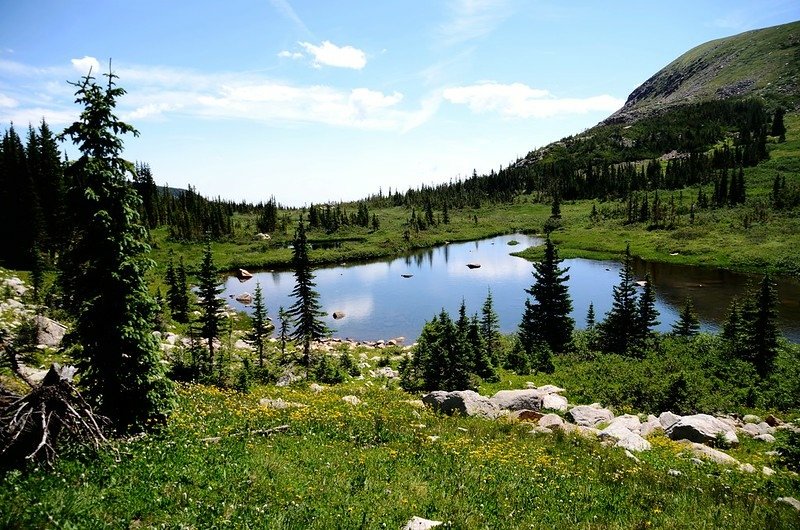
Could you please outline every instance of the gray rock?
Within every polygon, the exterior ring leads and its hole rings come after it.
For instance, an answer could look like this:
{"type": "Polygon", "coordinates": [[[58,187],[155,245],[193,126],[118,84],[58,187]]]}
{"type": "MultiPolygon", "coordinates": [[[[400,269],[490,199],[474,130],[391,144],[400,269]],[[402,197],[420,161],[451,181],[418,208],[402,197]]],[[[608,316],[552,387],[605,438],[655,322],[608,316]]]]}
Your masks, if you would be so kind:
{"type": "Polygon", "coordinates": [[[739,465],[738,469],[743,472],[750,473],[755,473],[756,469],[753,465],[748,463],[744,463],[739,465]]]}
{"type": "Polygon", "coordinates": [[[251,294],[245,292],[239,294],[235,296],[235,300],[241,303],[246,304],[250,304],[253,302],[253,298],[251,294]]]}
{"type": "Polygon", "coordinates": [[[524,409],[519,411],[513,411],[509,416],[510,419],[518,421],[534,422],[539,420],[544,416],[541,412],[524,409]]]}
{"type": "Polygon", "coordinates": [[[753,437],[754,440],[756,440],[768,443],[775,443],[776,439],[772,434],[766,433],[764,434],[760,434],[753,437]]]}
{"type": "Polygon", "coordinates": [[[489,399],[498,409],[504,409],[513,411],[526,409],[529,410],[541,410],[543,403],[543,394],[536,389],[523,389],[519,390],[503,390],[499,391],[489,399]]]}
{"type": "Polygon", "coordinates": [[[612,439],[616,441],[626,437],[634,433],[622,423],[613,423],[608,426],[600,431],[599,437],[602,439],[612,439]]]}
{"type": "Polygon", "coordinates": [[[755,415],[752,414],[748,414],[743,417],[742,421],[746,424],[757,424],[762,422],[761,418],[755,415]]]}
{"type": "Polygon", "coordinates": [[[551,429],[554,427],[560,426],[564,424],[564,420],[559,416],[555,414],[546,414],[540,418],[538,422],[538,426],[547,428],[551,429]]]}
{"type": "Polygon", "coordinates": [[[289,385],[301,379],[293,373],[289,372],[282,375],[276,382],[276,386],[280,387],[284,387],[289,385]]]}
{"type": "Polygon", "coordinates": [[[771,476],[775,474],[775,472],[773,469],[766,466],[763,466],[762,469],[762,473],[766,476],[771,476]]]}
{"type": "Polygon", "coordinates": [[[543,394],[557,394],[561,393],[565,391],[564,389],[551,384],[547,384],[540,387],[532,386],[528,387],[535,389],[543,394]]]}
{"type": "Polygon", "coordinates": [[[658,418],[654,416],[648,419],[648,421],[642,424],[639,430],[640,436],[645,437],[649,436],[658,430],[664,430],[658,418]]]}
{"type": "Polygon", "coordinates": [[[443,521],[438,521],[426,519],[420,517],[414,516],[406,524],[401,530],[427,530],[434,527],[441,525],[443,521]]]}
{"type": "Polygon", "coordinates": [[[383,378],[392,379],[399,378],[399,373],[388,366],[380,367],[374,370],[370,370],[369,375],[374,378],[383,378]]]}
{"type": "Polygon", "coordinates": [[[739,432],[743,433],[751,437],[753,437],[761,434],[761,431],[755,423],[747,423],[739,429],[739,432]]]}
{"type": "Polygon", "coordinates": [[[633,432],[630,433],[630,434],[618,440],[615,446],[620,447],[628,451],[638,452],[651,450],[651,444],[639,435],[633,432]]]}
{"type": "Polygon", "coordinates": [[[671,427],[681,419],[681,417],[668,411],[661,413],[658,418],[662,426],[665,431],[671,427]]]}
{"type": "Polygon", "coordinates": [[[17,296],[21,296],[25,294],[28,290],[23,281],[16,277],[12,277],[4,280],[4,285],[8,286],[17,296]]]}
{"type": "Polygon", "coordinates": [[[572,419],[576,425],[590,427],[594,427],[603,422],[612,420],[614,417],[613,413],[609,410],[604,408],[597,408],[590,405],[578,405],[569,410],[568,414],[572,419]]]}
{"type": "Polygon", "coordinates": [[[758,429],[759,427],[760,434],[774,434],[775,430],[775,428],[771,426],[766,422],[761,422],[757,424],[758,429]]]}
{"type": "Polygon", "coordinates": [[[314,393],[318,393],[323,391],[324,387],[316,383],[312,383],[309,385],[309,389],[314,393]]]}
{"type": "Polygon", "coordinates": [[[738,465],[739,463],[736,459],[723,452],[700,443],[696,443],[692,442],[690,446],[692,453],[701,458],[712,461],[719,464],[728,465],[738,465]]]}
{"type": "Polygon", "coordinates": [[[704,443],[711,443],[715,441],[718,435],[722,436],[726,442],[732,445],[738,445],[739,441],[734,432],[727,424],[715,417],[705,414],[695,414],[697,415],[685,416],[665,430],[668,437],[674,440],[686,439],[693,442],[704,443]]]}
{"type": "Polygon", "coordinates": [[[358,405],[362,402],[361,401],[357,396],[353,395],[347,395],[342,397],[342,401],[354,406],[358,405]]]}
{"type": "Polygon", "coordinates": [[[549,394],[545,394],[542,398],[542,408],[544,409],[555,410],[565,412],[568,408],[568,400],[564,397],[554,393],[549,394]]]}
{"type": "Polygon", "coordinates": [[[599,437],[600,432],[598,429],[591,427],[564,422],[563,424],[553,427],[553,429],[557,429],[569,434],[575,434],[582,437],[591,439],[599,437]]]}
{"type": "Polygon", "coordinates": [[[792,506],[795,510],[800,511],[800,500],[799,502],[796,498],[790,497],[781,497],[777,499],[777,502],[788,504],[788,505],[792,506]]]}
{"type": "Polygon", "coordinates": [[[677,477],[682,475],[682,473],[678,470],[673,469],[669,469],[667,473],[671,476],[677,477]]]}
{"type": "Polygon", "coordinates": [[[34,320],[38,330],[37,342],[42,345],[49,347],[58,347],[66,333],[66,327],[55,321],[41,315],[35,315],[34,320]]]}
{"type": "Polygon", "coordinates": [[[281,410],[291,408],[302,408],[307,406],[301,403],[286,401],[281,398],[274,399],[264,398],[259,401],[259,405],[265,408],[281,410]]]}
{"type": "Polygon", "coordinates": [[[608,426],[619,425],[623,426],[633,432],[638,432],[641,428],[642,424],[638,416],[628,414],[627,414],[613,418],[610,422],[608,426]]]}
{"type": "Polygon", "coordinates": [[[500,411],[496,404],[495,404],[487,398],[471,390],[463,391],[434,391],[422,397],[422,401],[427,405],[431,406],[435,410],[450,415],[456,413],[469,416],[479,416],[493,419],[500,415],[500,411]]]}

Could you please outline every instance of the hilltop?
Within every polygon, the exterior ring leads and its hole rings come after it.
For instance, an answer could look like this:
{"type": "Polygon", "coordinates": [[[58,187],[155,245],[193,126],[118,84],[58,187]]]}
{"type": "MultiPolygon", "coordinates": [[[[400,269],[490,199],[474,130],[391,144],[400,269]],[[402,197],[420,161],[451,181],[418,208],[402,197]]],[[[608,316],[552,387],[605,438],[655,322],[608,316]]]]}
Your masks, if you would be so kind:
{"type": "Polygon", "coordinates": [[[796,106],[800,92],[800,21],[788,24],[751,31],[701,44],[685,53],[656,73],[630,94],[624,106],[602,123],[628,123],[678,105],[736,97],[759,96],[792,108],[796,106]]]}

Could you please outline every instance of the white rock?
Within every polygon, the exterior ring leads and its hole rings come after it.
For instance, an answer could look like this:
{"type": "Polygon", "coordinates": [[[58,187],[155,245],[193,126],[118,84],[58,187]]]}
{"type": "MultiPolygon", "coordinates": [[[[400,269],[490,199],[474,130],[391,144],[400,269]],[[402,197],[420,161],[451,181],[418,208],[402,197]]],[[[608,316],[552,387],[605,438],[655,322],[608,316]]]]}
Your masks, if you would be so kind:
{"type": "Polygon", "coordinates": [[[564,424],[564,420],[559,416],[555,414],[546,414],[540,418],[538,422],[538,426],[548,428],[550,429],[554,427],[559,426],[564,424]]]}
{"type": "Polygon", "coordinates": [[[762,419],[756,415],[748,414],[743,417],[742,421],[746,424],[756,424],[761,423],[762,419]]]}
{"type": "Polygon", "coordinates": [[[427,405],[431,406],[435,410],[450,415],[454,413],[470,416],[479,416],[492,419],[497,418],[500,414],[500,409],[492,402],[488,398],[470,390],[464,391],[434,391],[422,397],[422,401],[427,405]]]}
{"type": "Polygon", "coordinates": [[[519,390],[500,390],[489,399],[498,409],[517,410],[527,409],[530,410],[539,410],[542,408],[543,394],[536,389],[523,389],[519,390]]]}
{"type": "Polygon", "coordinates": [[[414,516],[406,524],[401,530],[427,530],[434,527],[442,524],[442,521],[438,521],[426,519],[420,517],[414,516]]]}
{"type": "Polygon", "coordinates": [[[764,433],[766,434],[760,434],[753,437],[754,440],[756,440],[768,443],[775,443],[776,439],[772,434],[764,433]]]}
{"type": "Polygon", "coordinates": [[[756,469],[753,465],[748,463],[744,463],[739,465],[738,469],[743,472],[750,473],[755,473],[756,469]]]}
{"type": "Polygon", "coordinates": [[[703,444],[692,442],[690,446],[691,449],[694,454],[700,457],[714,462],[719,464],[730,465],[738,465],[739,463],[737,460],[726,453],[712,448],[703,444]]]}
{"type": "Polygon", "coordinates": [[[639,435],[633,432],[632,432],[627,436],[618,440],[615,446],[620,447],[628,451],[632,451],[636,452],[647,451],[652,448],[650,443],[639,435]]]}
{"type": "Polygon", "coordinates": [[[775,474],[775,472],[773,469],[766,466],[763,466],[762,469],[762,473],[766,476],[771,476],[775,474]]]}
{"type": "Polygon", "coordinates": [[[668,437],[674,440],[686,439],[693,442],[704,443],[711,443],[715,441],[718,436],[722,436],[726,442],[732,445],[738,445],[739,441],[735,433],[727,424],[715,417],[705,414],[697,414],[695,415],[681,417],[679,421],[664,430],[668,437]]]}
{"type": "Polygon", "coordinates": [[[638,432],[641,428],[641,422],[638,416],[628,414],[627,414],[613,418],[610,422],[608,426],[619,425],[623,426],[633,432],[638,432]]]}
{"type": "Polygon", "coordinates": [[[777,502],[788,504],[797,510],[800,511],[800,500],[799,502],[796,498],[790,497],[781,497],[777,499],[777,502]]]}
{"type": "Polygon", "coordinates": [[[658,418],[662,426],[665,431],[673,425],[679,421],[680,421],[681,417],[668,411],[665,411],[660,414],[658,418]]]}
{"type": "Polygon", "coordinates": [[[568,413],[576,425],[580,425],[590,427],[594,427],[603,422],[612,420],[614,418],[613,414],[610,410],[590,405],[579,405],[570,409],[568,413]]]}
{"type": "Polygon", "coordinates": [[[673,469],[669,469],[668,471],[668,475],[677,477],[682,475],[682,473],[678,470],[673,469]]]}
{"type": "Polygon", "coordinates": [[[316,383],[309,384],[309,388],[312,392],[317,393],[324,391],[324,387],[316,383]]]}
{"type": "Polygon", "coordinates": [[[342,401],[344,401],[349,404],[354,406],[358,405],[362,402],[361,401],[357,396],[353,395],[347,395],[342,397],[342,401]]]}
{"type": "Polygon", "coordinates": [[[542,408],[544,409],[555,410],[565,412],[568,408],[568,399],[560,395],[553,393],[545,394],[542,398],[542,408]]]}

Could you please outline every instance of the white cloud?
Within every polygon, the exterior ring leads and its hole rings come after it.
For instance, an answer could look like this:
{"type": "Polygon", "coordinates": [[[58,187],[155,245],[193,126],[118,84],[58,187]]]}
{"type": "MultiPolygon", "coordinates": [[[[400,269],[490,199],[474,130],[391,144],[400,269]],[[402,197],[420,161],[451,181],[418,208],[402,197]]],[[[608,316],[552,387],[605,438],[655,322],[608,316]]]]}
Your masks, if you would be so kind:
{"type": "Polygon", "coordinates": [[[449,3],[450,18],[438,28],[444,44],[450,45],[482,37],[490,33],[503,21],[510,16],[511,11],[506,0],[454,0],[449,3]]]}
{"type": "Polygon", "coordinates": [[[0,107],[10,108],[15,107],[20,103],[16,100],[1,93],[0,94],[0,107]]]}
{"type": "Polygon", "coordinates": [[[278,57],[283,58],[297,59],[301,59],[305,56],[302,53],[298,52],[292,52],[285,50],[282,51],[278,53],[278,57]]]}
{"type": "Polygon", "coordinates": [[[504,84],[488,82],[471,85],[444,89],[443,98],[452,103],[466,105],[475,113],[495,112],[509,118],[542,118],[566,114],[578,114],[596,111],[615,111],[624,104],[624,100],[607,95],[602,95],[585,98],[556,98],[546,90],[532,88],[522,83],[504,84]]]}
{"type": "Polygon", "coordinates": [[[317,67],[324,65],[328,66],[361,70],[367,64],[366,55],[363,51],[351,46],[340,47],[328,41],[323,41],[321,45],[317,46],[308,42],[300,42],[299,44],[310,54],[314,56],[314,65],[317,67]]]}
{"type": "Polygon", "coordinates": [[[91,70],[94,75],[99,75],[100,71],[99,63],[97,59],[93,57],[89,56],[84,56],[83,58],[71,60],[73,67],[79,74],[86,75],[91,70]]]}

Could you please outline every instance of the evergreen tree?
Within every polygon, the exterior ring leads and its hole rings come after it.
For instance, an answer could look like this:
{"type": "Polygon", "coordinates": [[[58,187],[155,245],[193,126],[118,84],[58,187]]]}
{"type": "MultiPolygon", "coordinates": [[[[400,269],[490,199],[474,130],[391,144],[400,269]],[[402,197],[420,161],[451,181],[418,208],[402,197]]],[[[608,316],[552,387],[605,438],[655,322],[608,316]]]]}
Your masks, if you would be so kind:
{"type": "Polygon", "coordinates": [[[489,289],[484,303],[482,307],[480,328],[483,341],[487,355],[494,365],[498,365],[500,360],[500,345],[499,318],[494,310],[491,289],[489,289]]]}
{"type": "Polygon", "coordinates": [[[293,305],[289,308],[288,313],[295,323],[295,328],[291,334],[292,338],[302,343],[304,355],[303,364],[307,369],[310,365],[310,357],[311,343],[331,333],[321,319],[326,314],[320,310],[319,295],[316,291],[313,272],[308,252],[308,245],[305,226],[301,215],[293,244],[293,262],[296,284],[291,294],[296,300],[293,305]]]}
{"type": "Polygon", "coordinates": [[[290,334],[289,330],[291,323],[290,316],[283,306],[279,306],[278,315],[280,326],[279,338],[281,346],[281,356],[284,357],[286,353],[286,345],[290,334]]]}
{"type": "Polygon", "coordinates": [[[645,284],[642,292],[639,296],[637,322],[637,338],[640,342],[645,343],[654,336],[653,328],[661,323],[658,320],[659,313],[655,306],[656,300],[654,289],[652,285],[652,279],[648,271],[645,276],[644,280],[645,284]]]}
{"type": "Polygon", "coordinates": [[[596,323],[596,317],[594,307],[591,301],[587,312],[586,321],[586,326],[587,330],[594,330],[596,323]]]}
{"type": "Polygon", "coordinates": [[[473,372],[486,381],[497,381],[497,376],[493,364],[485,345],[481,331],[481,324],[476,313],[470,320],[466,337],[474,356],[471,363],[473,372]]]}
{"type": "Polygon", "coordinates": [[[210,238],[206,239],[203,256],[198,275],[198,303],[200,310],[201,337],[207,341],[208,347],[208,354],[205,360],[201,362],[200,371],[202,375],[211,376],[216,361],[220,368],[222,363],[215,359],[214,342],[220,335],[221,319],[220,313],[224,305],[224,301],[219,296],[223,290],[219,287],[218,272],[213,260],[210,238]]]}
{"type": "Polygon", "coordinates": [[[742,308],[737,299],[733,299],[729,309],[728,315],[723,325],[722,334],[723,339],[727,342],[731,354],[735,357],[744,358],[745,328],[745,324],[743,316],[742,308]]]}
{"type": "Polygon", "coordinates": [[[117,119],[113,112],[117,99],[126,92],[114,83],[116,76],[109,71],[107,87],[99,87],[90,73],[76,84],[76,102],[84,107],[78,120],[67,128],[60,137],[69,138],[77,145],[81,155],[69,168],[69,222],[71,233],[60,261],[60,278],[69,307],[75,314],[73,339],[78,346],[74,354],[81,372],[81,382],[87,389],[86,394],[94,400],[100,413],[112,419],[118,430],[124,432],[144,427],[148,422],[162,418],[170,406],[174,390],[160,361],[160,347],[152,332],[156,306],[148,291],[144,275],[152,263],[147,257],[146,231],[139,219],[139,199],[126,180],[126,174],[132,171],[133,165],[121,157],[123,143],[120,134],[138,134],[132,126],[117,119]]]}
{"type": "Polygon", "coordinates": [[[769,374],[772,369],[774,360],[777,355],[779,332],[777,326],[777,311],[778,299],[774,284],[769,275],[764,275],[755,293],[751,298],[752,302],[746,306],[743,316],[745,322],[746,348],[749,358],[759,373],[763,377],[769,374]]]}
{"type": "Polygon", "coordinates": [[[620,271],[620,283],[613,288],[613,296],[612,307],[602,323],[598,325],[600,342],[604,351],[615,353],[626,353],[635,342],[638,318],[635,283],[632,268],[632,260],[630,252],[630,246],[628,244],[625,254],[625,260],[620,271]]]}
{"type": "Polygon", "coordinates": [[[250,331],[247,335],[247,341],[254,346],[259,360],[259,367],[263,369],[264,359],[264,344],[274,328],[267,314],[267,310],[264,303],[263,292],[258,282],[254,292],[254,309],[252,317],[252,327],[250,331]]]}
{"type": "Polygon", "coordinates": [[[679,337],[688,338],[693,337],[699,333],[700,325],[699,319],[695,311],[692,299],[688,296],[685,300],[684,305],[679,315],[679,319],[673,324],[672,328],[673,334],[679,337]]]}
{"type": "Polygon", "coordinates": [[[176,281],[175,306],[173,310],[173,318],[177,321],[183,323],[189,322],[189,316],[190,296],[186,268],[183,255],[179,257],[179,264],[176,273],[176,281]]]}
{"type": "Polygon", "coordinates": [[[786,126],[785,128],[784,120],[785,110],[779,106],[775,111],[771,128],[771,135],[779,137],[779,142],[784,142],[785,140],[786,126]]]}
{"type": "Polygon", "coordinates": [[[520,324],[519,338],[525,351],[530,355],[543,343],[553,352],[564,352],[571,344],[574,322],[570,315],[572,304],[566,283],[569,279],[568,268],[560,269],[559,265],[563,260],[559,259],[557,249],[548,236],[545,242],[545,252],[543,261],[534,263],[534,285],[525,291],[534,298],[534,303],[526,299],[523,318],[520,324]]]}

